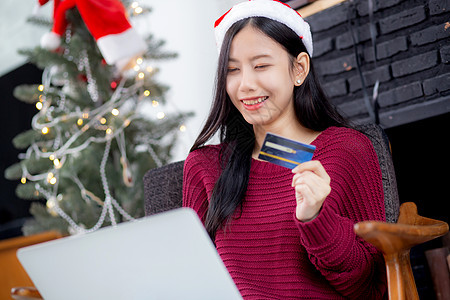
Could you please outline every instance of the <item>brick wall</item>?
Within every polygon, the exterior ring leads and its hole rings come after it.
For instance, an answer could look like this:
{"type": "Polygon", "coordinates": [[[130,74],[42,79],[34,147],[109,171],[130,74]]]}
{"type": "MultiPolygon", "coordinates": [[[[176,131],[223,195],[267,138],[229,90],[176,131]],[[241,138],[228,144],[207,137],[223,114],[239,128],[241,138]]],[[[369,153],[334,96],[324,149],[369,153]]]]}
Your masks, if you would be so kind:
{"type": "Polygon", "coordinates": [[[384,128],[388,128],[449,112],[450,104],[450,0],[373,0],[373,18],[369,15],[368,0],[350,0],[306,18],[310,25],[313,33],[314,47],[313,61],[326,92],[345,115],[358,122],[367,122],[371,120],[364,97],[362,80],[357,66],[357,59],[359,59],[367,93],[371,99],[375,83],[379,80],[378,97],[380,123],[384,128]],[[375,36],[375,48],[372,43],[372,36],[375,36]],[[352,36],[352,30],[356,45],[356,53],[352,36]]]}

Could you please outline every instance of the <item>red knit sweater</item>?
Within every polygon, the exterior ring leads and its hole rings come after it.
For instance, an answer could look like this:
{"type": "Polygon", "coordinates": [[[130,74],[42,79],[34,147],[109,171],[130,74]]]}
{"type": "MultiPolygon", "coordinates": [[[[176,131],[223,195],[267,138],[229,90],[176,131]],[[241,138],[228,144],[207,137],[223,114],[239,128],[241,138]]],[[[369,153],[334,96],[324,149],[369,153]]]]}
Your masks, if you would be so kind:
{"type": "MultiPolygon", "coordinates": [[[[234,218],[226,228],[217,232],[215,241],[218,252],[244,299],[363,299],[382,299],[386,292],[385,266],[381,254],[372,246],[356,236],[353,230],[353,224],[365,220],[385,220],[385,214],[381,174],[376,154],[369,139],[355,130],[345,128],[331,127],[321,133],[312,144],[317,147],[313,159],[320,161],[331,178],[331,193],[326,199],[318,216],[310,222],[302,223],[295,218],[295,193],[291,185],[293,175],[289,169],[258,160],[252,160],[248,188],[243,204],[242,215],[238,218],[234,218]]],[[[203,147],[190,153],[185,162],[183,190],[183,205],[194,209],[203,221],[214,185],[220,173],[219,156],[220,145],[203,147]]]]}

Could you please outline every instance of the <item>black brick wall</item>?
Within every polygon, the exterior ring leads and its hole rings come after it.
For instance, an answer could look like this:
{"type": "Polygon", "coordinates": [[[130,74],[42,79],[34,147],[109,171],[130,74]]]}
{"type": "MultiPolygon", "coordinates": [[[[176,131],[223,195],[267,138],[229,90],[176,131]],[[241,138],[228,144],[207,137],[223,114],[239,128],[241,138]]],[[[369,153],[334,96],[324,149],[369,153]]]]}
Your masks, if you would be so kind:
{"type": "MultiPolygon", "coordinates": [[[[385,128],[392,143],[394,159],[401,202],[410,201],[417,203],[421,215],[448,221],[442,215],[442,202],[446,195],[443,182],[433,176],[422,176],[416,174],[440,174],[442,165],[446,165],[445,141],[441,132],[446,132],[450,107],[450,0],[372,0],[374,4],[373,17],[369,17],[368,0],[350,0],[306,18],[313,32],[314,50],[313,62],[326,93],[344,114],[357,123],[372,122],[364,100],[363,87],[371,99],[375,83],[379,80],[378,99],[380,125],[385,128]],[[432,142],[425,164],[417,163],[417,158],[414,153],[417,141],[432,142]],[[364,80],[363,85],[357,65],[359,60],[364,80]],[[372,43],[371,29],[376,38],[375,48],[372,43]],[[355,52],[352,31],[357,44],[355,52]]],[[[420,299],[436,299],[432,281],[424,254],[425,250],[442,246],[437,239],[416,247],[411,250],[411,263],[420,299]]]]}
{"type": "Polygon", "coordinates": [[[368,0],[350,0],[306,18],[310,25],[313,33],[314,47],[313,61],[325,90],[329,96],[345,115],[357,122],[371,122],[364,100],[363,85],[356,65],[359,59],[368,95],[371,99],[375,82],[379,81],[378,97],[380,125],[388,128],[449,112],[450,104],[450,0],[372,0],[374,5],[372,23],[369,12],[368,0]],[[371,27],[376,39],[375,48],[372,44],[371,27]],[[352,31],[356,42],[356,55],[352,35],[352,31]]]}

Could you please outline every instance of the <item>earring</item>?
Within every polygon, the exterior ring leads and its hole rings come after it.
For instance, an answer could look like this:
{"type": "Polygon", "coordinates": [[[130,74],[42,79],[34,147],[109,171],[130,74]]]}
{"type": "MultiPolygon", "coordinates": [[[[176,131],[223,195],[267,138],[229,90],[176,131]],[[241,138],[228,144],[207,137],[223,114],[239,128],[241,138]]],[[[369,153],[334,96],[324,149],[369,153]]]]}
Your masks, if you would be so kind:
{"type": "Polygon", "coordinates": [[[300,85],[301,84],[301,80],[299,79],[295,82],[300,85]]]}

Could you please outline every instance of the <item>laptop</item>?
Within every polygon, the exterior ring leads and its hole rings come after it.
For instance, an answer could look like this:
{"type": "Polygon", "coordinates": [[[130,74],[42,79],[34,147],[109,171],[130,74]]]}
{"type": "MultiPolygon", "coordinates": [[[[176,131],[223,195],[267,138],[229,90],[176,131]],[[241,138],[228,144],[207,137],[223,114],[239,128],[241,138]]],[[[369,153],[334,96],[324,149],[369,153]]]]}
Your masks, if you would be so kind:
{"type": "Polygon", "coordinates": [[[18,258],[42,296],[46,300],[94,300],[190,299],[201,300],[222,299],[227,300],[242,299],[239,292],[196,213],[191,208],[179,208],[170,211],[128,222],[100,229],[95,232],[63,238],[19,249],[17,253],[18,258]]]}

